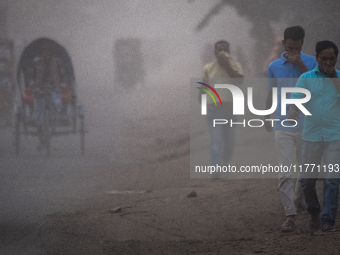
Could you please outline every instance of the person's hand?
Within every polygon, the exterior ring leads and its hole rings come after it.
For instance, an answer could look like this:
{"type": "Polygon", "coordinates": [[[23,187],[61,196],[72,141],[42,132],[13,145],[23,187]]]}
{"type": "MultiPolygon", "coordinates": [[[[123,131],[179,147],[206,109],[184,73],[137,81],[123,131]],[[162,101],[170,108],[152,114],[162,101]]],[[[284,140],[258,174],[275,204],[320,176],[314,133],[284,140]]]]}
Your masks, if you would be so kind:
{"type": "Polygon", "coordinates": [[[273,128],[272,124],[273,126],[273,121],[267,121],[267,119],[270,119],[270,115],[268,115],[264,117],[264,126],[267,132],[273,132],[273,128]]]}
{"type": "Polygon", "coordinates": [[[302,60],[301,61],[301,57],[299,53],[300,52],[288,52],[285,54],[285,58],[289,61],[296,65],[297,65],[301,64],[302,60]]]}
{"type": "Polygon", "coordinates": [[[228,59],[229,55],[226,51],[221,51],[217,57],[217,60],[220,65],[223,66],[228,63],[228,59]]]}
{"type": "MultiPolygon", "coordinates": [[[[288,117],[288,119],[292,119],[296,120],[299,119],[299,111],[295,109],[290,109],[288,117]]],[[[291,121],[288,123],[294,124],[296,123],[291,121]]]]}
{"type": "Polygon", "coordinates": [[[285,57],[287,60],[288,61],[292,63],[298,67],[301,73],[304,73],[308,71],[308,69],[304,63],[301,59],[300,53],[297,51],[289,51],[285,53],[285,57]]]}
{"type": "Polygon", "coordinates": [[[325,74],[330,78],[337,78],[337,75],[334,67],[332,66],[323,66],[320,71],[325,74]]]}
{"type": "Polygon", "coordinates": [[[266,121],[265,119],[264,124],[264,126],[267,132],[273,132],[272,122],[270,121],[266,121]]]}

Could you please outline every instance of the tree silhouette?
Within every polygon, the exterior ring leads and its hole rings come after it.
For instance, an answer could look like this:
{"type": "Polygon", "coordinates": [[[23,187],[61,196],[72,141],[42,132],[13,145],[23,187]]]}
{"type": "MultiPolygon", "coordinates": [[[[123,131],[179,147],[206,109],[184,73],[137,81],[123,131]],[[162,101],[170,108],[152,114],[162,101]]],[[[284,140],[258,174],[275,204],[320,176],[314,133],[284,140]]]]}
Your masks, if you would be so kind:
{"type": "MultiPolygon", "coordinates": [[[[306,32],[304,51],[310,54],[314,54],[314,46],[316,41],[328,39],[333,41],[337,44],[340,40],[340,14],[339,16],[340,6],[336,0],[254,0],[221,0],[211,8],[203,19],[197,26],[196,31],[198,32],[205,28],[209,23],[212,17],[220,14],[223,7],[227,6],[234,7],[240,16],[249,20],[253,25],[251,35],[256,41],[254,56],[259,63],[263,63],[267,55],[271,48],[272,42],[271,40],[274,36],[274,32],[271,26],[272,22],[277,22],[283,20],[289,25],[300,25],[304,27],[306,32]]],[[[260,74],[261,65],[257,65],[257,74],[260,74]]],[[[200,0],[188,0],[192,3],[200,0]]]]}

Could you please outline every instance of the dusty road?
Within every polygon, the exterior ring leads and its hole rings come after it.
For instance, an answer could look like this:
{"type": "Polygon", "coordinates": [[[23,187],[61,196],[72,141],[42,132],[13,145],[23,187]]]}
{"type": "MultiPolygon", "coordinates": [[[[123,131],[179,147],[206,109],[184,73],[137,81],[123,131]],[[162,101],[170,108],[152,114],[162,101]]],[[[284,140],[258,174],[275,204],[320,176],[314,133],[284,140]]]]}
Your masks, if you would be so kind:
{"type": "MultiPolygon", "coordinates": [[[[23,136],[20,156],[15,156],[13,145],[14,137],[13,130],[8,127],[1,127],[0,132],[0,184],[1,193],[0,206],[0,254],[46,254],[41,245],[54,240],[54,231],[50,229],[49,224],[51,215],[75,212],[84,206],[88,207],[103,197],[111,197],[113,191],[150,190],[163,184],[153,179],[152,173],[139,174],[137,170],[135,175],[125,169],[131,166],[135,166],[142,162],[148,162],[151,158],[148,149],[150,141],[154,136],[166,140],[158,135],[163,132],[162,128],[158,127],[157,114],[158,109],[152,106],[161,98],[148,97],[148,92],[139,94],[145,102],[142,107],[138,107],[138,95],[131,93],[115,95],[109,91],[91,91],[88,97],[84,97],[86,112],[86,152],[84,157],[80,156],[80,135],[72,135],[52,138],[51,157],[47,158],[44,153],[37,151],[37,137],[23,136]],[[154,122],[156,133],[144,130],[140,133],[137,128],[147,129],[154,122]],[[131,119],[146,120],[141,127],[135,126],[131,119]],[[123,131],[133,129],[131,135],[123,131]],[[135,141],[136,137],[142,137],[142,140],[135,141]],[[156,118],[152,117],[156,113],[156,118]]],[[[188,142],[188,137],[184,136],[184,142],[188,142]]]]}
{"type": "MultiPolygon", "coordinates": [[[[125,95],[124,100],[115,101],[112,95],[101,92],[89,99],[94,108],[87,110],[87,144],[85,158],[79,155],[79,138],[73,136],[58,138],[53,141],[52,157],[48,159],[36,151],[36,140],[32,137],[25,141],[22,156],[15,157],[11,148],[11,129],[1,129],[1,171],[0,254],[161,254],[340,254],[340,248],[338,244],[340,236],[338,225],[334,232],[311,235],[307,232],[308,216],[297,215],[297,228],[293,233],[281,234],[280,227],[284,217],[275,179],[227,179],[217,180],[189,178],[189,125],[187,112],[180,105],[169,110],[167,105],[159,104],[157,95],[151,99],[141,91],[134,95],[125,95]],[[197,197],[186,197],[191,191],[196,191],[197,197]],[[147,104],[139,105],[138,100],[150,100],[147,104]]],[[[257,162],[259,157],[251,157],[260,147],[253,147],[248,134],[239,131],[234,164],[257,162]]],[[[261,149],[266,159],[275,162],[275,152],[272,145],[261,149]]],[[[262,140],[271,141],[273,137],[259,130],[255,139],[257,145],[262,140]]],[[[318,183],[319,194],[322,185],[318,183]]]]}
{"type": "Polygon", "coordinates": [[[0,151],[1,184],[0,215],[0,254],[44,254],[39,247],[39,243],[52,239],[53,232],[45,232],[48,223],[47,216],[57,212],[66,212],[78,208],[86,201],[96,200],[97,196],[109,189],[112,171],[108,167],[114,159],[115,141],[115,129],[110,129],[110,118],[99,117],[94,119],[95,114],[89,110],[87,114],[91,117],[86,121],[88,132],[86,136],[86,156],[80,156],[80,135],[74,135],[52,138],[51,158],[46,158],[45,154],[37,151],[37,137],[25,136],[22,139],[21,156],[15,156],[13,145],[14,138],[13,129],[2,127],[0,131],[1,140],[0,151]],[[103,125],[100,129],[95,125],[103,125]]]}

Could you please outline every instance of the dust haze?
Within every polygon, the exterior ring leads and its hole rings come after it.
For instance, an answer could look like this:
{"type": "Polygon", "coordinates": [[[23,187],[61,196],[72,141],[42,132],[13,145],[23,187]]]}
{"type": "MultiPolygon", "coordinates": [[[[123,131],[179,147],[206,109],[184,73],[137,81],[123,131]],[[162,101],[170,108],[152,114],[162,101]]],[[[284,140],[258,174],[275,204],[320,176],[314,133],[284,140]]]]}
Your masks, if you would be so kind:
{"type": "Polygon", "coordinates": [[[145,1],[129,0],[80,0],[68,1],[38,0],[15,0],[6,2],[7,10],[7,37],[14,41],[16,65],[22,51],[32,41],[41,37],[47,37],[56,41],[66,48],[71,58],[75,72],[76,81],[77,103],[85,106],[85,124],[87,132],[85,139],[85,157],[80,156],[78,136],[70,136],[51,138],[51,156],[47,158],[37,152],[38,137],[23,137],[22,150],[20,157],[14,156],[12,128],[2,129],[1,165],[2,169],[1,184],[1,228],[5,230],[0,235],[0,254],[36,254],[36,243],[54,239],[52,234],[45,235],[46,215],[52,215],[70,210],[79,210],[84,203],[91,203],[104,194],[113,194],[116,190],[148,191],[183,185],[189,178],[189,162],[184,156],[189,154],[189,124],[190,78],[201,78],[204,63],[202,57],[205,48],[210,47],[218,40],[224,39],[230,41],[232,53],[241,49],[244,55],[251,58],[253,39],[248,35],[252,24],[237,15],[233,8],[224,8],[220,15],[213,18],[208,27],[199,33],[195,31],[198,24],[211,6],[211,1],[198,1],[192,4],[187,1],[178,0],[174,1],[156,0],[145,1]],[[134,38],[140,40],[144,75],[131,88],[118,83],[114,50],[118,39],[134,38]],[[168,171],[158,166],[159,162],[165,162],[178,157],[183,157],[181,161],[175,165],[168,164],[168,171]]]}
{"type": "MultiPolygon", "coordinates": [[[[118,174],[121,165],[132,164],[131,170],[143,162],[153,162],[188,154],[189,124],[190,78],[199,78],[203,76],[204,54],[206,49],[211,53],[215,42],[222,39],[229,41],[233,55],[241,51],[248,61],[252,59],[253,40],[249,33],[252,26],[250,22],[238,16],[234,8],[223,8],[220,15],[213,18],[207,28],[199,32],[195,29],[213,3],[205,1],[190,2],[179,0],[174,1],[158,0],[143,1],[131,0],[106,0],[94,1],[90,0],[64,1],[42,0],[15,0],[6,2],[7,12],[7,37],[14,41],[15,49],[15,59],[18,60],[22,51],[29,43],[38,38],[45,37],[52,39],[65,47],[71,58],[75,72],[77,103],[85,106],[85,126],[87,131],[85,141],[85,157],[79,158],[78,137],[71,136],[52,138],[51,158],[47,160],[36,151],[37,141],[36,137],[23,137],[22,153],[18,159],[13,156],[12,136],[10,128],[4,132],[7,146],[3,149],[23,171],[28,170],[25,174],[34,176],[48,169],[51,174],[39,189],[43,193],[48,185],[57,186],[59,182],[64,189],[61,194],[68,193],[78,193],[78,198],[84,195],[84,186],[99,186],[94,179],[89,178],[75,186],[67,186],[63,181],[64,176],[53,184],[54,168],[69,169],[71,164],[76,169],[73,178],[78,178],[79,168],[86,166],[86,173],[93,177],[101,164],[110,168],[110,186],[106,189],[137,189],[148,190],[163,187],[167,185],[179,185],[177,179],[160,176],[162,180],[138,178],[138,170],[132,170],[124,176],[118,174]],[[115,46],[118,40],[132,38],[139,40],[144,74],[132,84],[123,84],[119,82],[115,54],[115,46]],[[169,155],[157,154],[167,150],[169,155]]],[[[178,166],[185,181],[189,175],[189,165],[178,166]]],[[[7,182],[5,186],[10,186],[12,182],[7,182]]],[[[19,199],[16,208],[21,206],[19,199]]]]}
{"type": "Polygon", "coordinates": [[[211,6],[211,2],[201,1],[191,4],[186,1],[138,1],[134,0],[122,1],[110,1],[106,0],[96,1],[81,0],[77,1],[22,1],[7,1],[9,38],[14,39],[17,57],[28,43],[39,37],[48,37],[55,40],[65,47],[70,54],[75,70],[78,102],[85,106],[88,135],[87,148],[91,148],[92,138],[96,144],[100,141],[104,143],[119,135],[118,131],[122,126],[126,118],[160,117],[170,113],[179,115],[188,114],[189,106],[189,86],[190,78],[201,78],[203,64],[201,55],[204,48],[218,40],[225,39],[231,42],[231,50],[235,52],[237,48],[242,48],[245,55],[250,55],[252,49],[251,38],[248,33],[252,24],[237,16],[235,10],[226,8],[222,11],[221,15],[214,18],[208,28],[199,33],[195,32],[197,25],[211,6]],[[114,49],[116,41],[122,38],[136,38],[140,40],[145,74],[143,84],[138,83],[131,89],[125,89],[124,85],[118,84],[115,69],[114,49]]]}
{"type": "MultiPolygon", "coordinates": [[[[105,254],[97,251],[87,253],[89,246],[111,245],[110,241],[143,240],[181,240],[207,240],[213,232],[218,236],[243,234],[251,226],[270,213],[272,220],[268,223],[267,218],[254,229],[265,229],[257,236],[264,236],[277,222],[281,207],[273,217],[272,211],[279,201],[266,197],[277,195],[267,191],[277,184],[275,179],[263,186],[251,181],[239,184],[233,180],[217,183],[190,178],[190,137],[198,137],[198,153],[209,147],[201,148],[201,140],[208,144],[207,130],[200,130],[193,135],[190,131],[190,97],[199,107],[196,95],[190,93],[190,79],[200,79],[203,75],[203,67],[213,56],[213,46],[216,41],[225,40],[230,42],[231,54],[238,59],[244,70],[245,78],[264,77],[261,61],[257,61],[259,56],[266,58],[275,37],[280,36],[287,25],[283,20],[268,24],[273,29],[264,36],[269,20],[261,19],[257,27],[248,20],[246,15],[241,17],[234,7],[225,4],[218,14],[212,17],[206,27],[197,32],[197,27],[213,6],[221,1],[187,0],[0,0],[0,7],[6,6],[6,34],[14,43],[16,66],[24,48],[35,39],[46,36],[64,46],[71,58],[75,73],[77,103],[85,107],[85,156],[80,155],[80,138],[76,135],[51,138],[51,156],[47,157],[36,150],[38,137],[23,137],[21,155],[16,157],[13,146],[13,127],[1,127],[0,162],[1,171],[0,176],[0,254],[45,254],[41,247],[56,249],[56,254],[75,254],[73,248],[78,246],[85,251],[78,254],[105,254]],[[142,73],[132,71],[127,78],[129,82],[120,82],[119,77],[124,71],[117,70],[117,62],[133,57],[141,54],[140,66],[142,73]],[[133,40],[140,43],[135,52],[124,52],[123,57],[117,59],[116,50],[118,40],[133,40]],[[207,195],[201,200],[188,200],[186,195],[194,189],[207,195]],[[234,222],[227,233],[221,226],[230,219],[234,222]],[[243,222],[247,212],[255,218],[243,222]],[[221,218],[231,208],[236,212],[221,218]],[[254,205],[259,196],[264,204],[254,205]],[[205,214],[213,218],[201,218],[205,214]],[[232,205],[227,209],[226,201],[232,205]],[[110,242],[103,243],[104,238],[110,242]]],[[[237,141],[234,159],[237,163],[255,164],[267,161],[276,164],[274,136],[259,128],[253,133],[239,129],[236,133],[237,141]]],[[[262,108],[266,94],[266,84],[259,88],[254,88],[256,107],[262,108]]],[[[286,20],[300,21],[304,19],[310,23],[308,30],[312,32],[319,20],[307,19],[299,13],[294,17],[287,13],[286,20]]],[[[250,239],[236,239],[237,246],[243,240],[247,243],[250,239]]],[[[327,22],[320,28],[330,27],[327,22]]],[[[0,25],[4,18],[0,16],[0,25]]]]}

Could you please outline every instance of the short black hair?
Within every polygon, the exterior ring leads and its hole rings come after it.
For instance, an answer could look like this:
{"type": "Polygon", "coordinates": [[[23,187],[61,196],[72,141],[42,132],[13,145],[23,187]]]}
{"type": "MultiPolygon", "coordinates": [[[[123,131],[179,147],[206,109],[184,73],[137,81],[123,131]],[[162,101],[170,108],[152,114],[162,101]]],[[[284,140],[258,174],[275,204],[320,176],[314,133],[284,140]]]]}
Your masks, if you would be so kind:
{"type": "Polygon", "coordinates": [[[290,39],[296,41],[300,40],[304,40],[305,33],[304,29],[300,26],[293,26],[285,29],[284,34],[284,40],[290,39]]]}
{"type": "Polygon", "coordinates": [[[321,52],[322,51],[326,49],[333,48],[335,53],[336,57],[338,56],[338,49],[335,43],[331,42],[333,41],[323,40],[325,41],[320,41],[316,43],[316,48],[315,46],[316,53],[316,57],[318,57],[321,52]]]}
{"type": "Polygon", "coordinates": [[[214,49],[216,49],[217,45],[221,43],[224,43],[228,45],[228,49],[230,47],[229,42],[228,42],[224,40],[219,40],[221,41],[217,41],[214,46],[214,49]]]}

